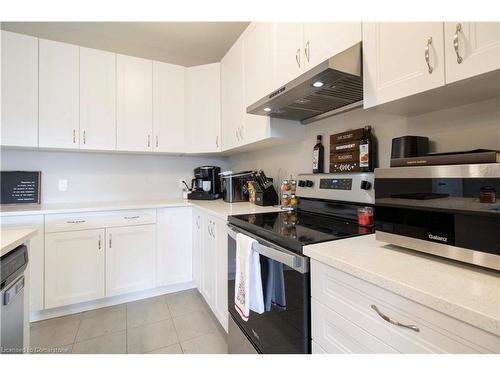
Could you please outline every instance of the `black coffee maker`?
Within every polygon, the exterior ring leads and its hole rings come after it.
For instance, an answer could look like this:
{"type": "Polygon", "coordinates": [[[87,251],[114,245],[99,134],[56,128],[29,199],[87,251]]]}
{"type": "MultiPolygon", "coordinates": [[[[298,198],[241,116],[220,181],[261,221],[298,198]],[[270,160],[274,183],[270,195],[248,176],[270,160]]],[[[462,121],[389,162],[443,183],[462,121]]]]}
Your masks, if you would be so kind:
{"type": "Polygon", "coordinates": [[[197,200],[213,200],[221,198],[221,185],[219,173],[221,172],[220,167],[212,166],[201,166],[194,169],[194,178],[192,180],[191,191],[188,195],[188,199],[197,200]]]}

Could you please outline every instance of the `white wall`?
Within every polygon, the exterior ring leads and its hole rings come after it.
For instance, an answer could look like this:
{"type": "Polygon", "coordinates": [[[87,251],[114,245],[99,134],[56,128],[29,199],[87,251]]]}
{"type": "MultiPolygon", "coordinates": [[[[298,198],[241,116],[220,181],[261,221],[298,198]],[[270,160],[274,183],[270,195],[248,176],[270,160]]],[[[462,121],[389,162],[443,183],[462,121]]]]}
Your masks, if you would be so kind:
{"type": "Polygon", "coordinates": [[[328,171],[329,159],[329,135],[340,132],[369,125],[374,128],[374,133],[378,141],[380,167],[388,167],[390,161],[391,139],[403,135],[415,135],[428,136],[431,141],[431,152],[441,152],[476,149],[480,148],[491,149],[500,149],[500,97],[490,100],[408,118],[394,115],[379,113],[374,110],[366,110],[360,109],[323,120],[306,126],[306,135],[303,141],[249,153],[235,155],[230,157],[230,167],[233,171],[253,169],[264,169],[267,175],[278,180],[300,173],[310,173],[312,169],[312,150],[316,140],[316,135],[323,134],[323,144],[325,148],[325,171],[328,171]]]}
{"type": "Polygon", "coordinates": [[[1,149],[1,170],[37,170],[42,171],[42,203],[69,202],[83,202],[137,200],[178,199],[182,197],[182,192],[178,185],[179,178],[185,178],[189,184],[193,176],[193,168],[202,165],[217,165],[224,169],[227,165],[227,160],[220,158],[181,157],[157,155],[82,153],[73,152],[9,150],[1,149]],[[64,192],[58,192],[58,179],[68,179],[68,190],[64,192]]]}

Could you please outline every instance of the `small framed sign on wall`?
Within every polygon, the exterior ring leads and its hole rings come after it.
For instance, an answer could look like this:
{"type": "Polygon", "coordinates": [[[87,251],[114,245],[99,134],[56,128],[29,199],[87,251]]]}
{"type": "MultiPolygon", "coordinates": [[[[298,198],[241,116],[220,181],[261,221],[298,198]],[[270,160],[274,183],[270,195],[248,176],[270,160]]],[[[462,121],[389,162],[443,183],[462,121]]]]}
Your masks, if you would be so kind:
{"type": "Polygon", "coordinates": [[[41,172],[37,171],[1,171],[0,177],[1,193],[0,204],[40,204],[41,176],[41,172]]]}

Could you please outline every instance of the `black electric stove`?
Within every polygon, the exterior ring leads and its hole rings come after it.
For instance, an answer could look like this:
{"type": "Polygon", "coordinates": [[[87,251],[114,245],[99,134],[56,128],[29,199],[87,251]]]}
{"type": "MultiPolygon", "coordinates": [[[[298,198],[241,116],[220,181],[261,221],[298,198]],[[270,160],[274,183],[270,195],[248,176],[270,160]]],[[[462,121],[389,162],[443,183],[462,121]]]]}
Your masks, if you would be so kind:
{"type": "MultiPolygon", "coordinates": [[[[275,212],[229,216],[229,223],[245,230],[261,238],[269,241],[296,253],[302,254],[303,245],[304,246],[322,242],[347,238],[355,236],[373,233],[373,229],[360,226],[353,218],[349,218],[315,213],[298,209],[297,211],[285,212],[275,212]]],[[[320,205],[325,204],[325,202],[319,201],[315,201],[320,205]]],[[[357,206],[353,205],[353,210],[357,210],[357,206]]]]}
{"type": "Polygon", "coordinates": [[[299,208],[295,211],[284,211],[230,216],[228,220],[228,277],[229,353],[266,353],[275,354],[311,353],[311,344],[310,259],[302,253],[304,246],[329,241],[335,241],[356,236],[373,233],[373,228],[358,226],[357,214],[360,207],[373,206],[373,174],[344,174],[342,175],[299,175],[297,194],[299,198],[299,208]],[[243,319],[235,308],[235,286],[237,251],[237,239],[239,234],[247,235],[255,240],[254,249],[259,256],[260,277],[266,307],[264,312],[258,313],[251,310],[247,319],[243,319]]]}

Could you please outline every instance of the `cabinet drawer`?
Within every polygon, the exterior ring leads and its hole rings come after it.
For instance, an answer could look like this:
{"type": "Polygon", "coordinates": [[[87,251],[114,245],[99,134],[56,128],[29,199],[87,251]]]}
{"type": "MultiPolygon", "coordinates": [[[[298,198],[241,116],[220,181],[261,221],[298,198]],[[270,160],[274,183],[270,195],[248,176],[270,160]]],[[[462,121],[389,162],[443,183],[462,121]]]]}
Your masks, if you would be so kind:
{"type": "Polygon", "coordinates": [[[92,212],[45,215],[45,233],[79,230],[135,225],[152,224],[156,223],[156,209],[145,209],[143,210],[124,210],[116,211],[92,212]]]}
{"type": "Polygon", "coordinates": [[[337,354],[347,353],[358,354],[368,354],[375,353],[380,354],[397,353],[397,351],[377,338],[373,336],[336,312],[328,308],[314,299],[312,299],[312,334],[313,342],[315,342],[328,353],[337,354]]]}
{"type": "Polygon", "coordinates": [[[354,324],[398,351],[404,353],[465,353],[498,352],[499,338],[489,333],[393,293],[318,262],[312,261],[312,271],[311,292],[313,300],[320,301],[326,306],[354,324]],[[419,332],[389,323],[382,319],[372,307],[376,306],[380,312],[404,324],[418,326],[419,332]]]}

